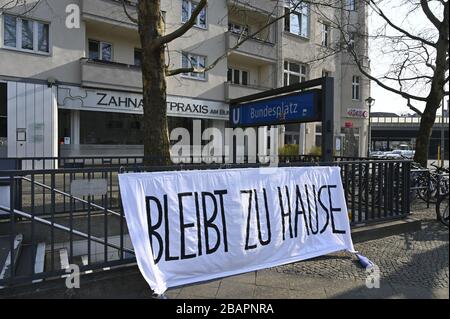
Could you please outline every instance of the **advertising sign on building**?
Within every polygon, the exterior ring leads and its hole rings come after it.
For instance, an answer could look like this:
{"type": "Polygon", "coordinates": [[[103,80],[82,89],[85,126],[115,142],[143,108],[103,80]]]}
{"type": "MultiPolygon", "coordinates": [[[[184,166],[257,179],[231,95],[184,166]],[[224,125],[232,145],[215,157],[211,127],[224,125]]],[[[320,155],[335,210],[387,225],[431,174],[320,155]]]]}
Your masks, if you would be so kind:
{"type": "Polygon", "coordinates": [[[369,111],[364,109],[354,108],[348,108],[347,111],[347,117],[356,118],[361,118],[365,119],[368,118],[369,114],[369,111]]]}
{"type": "MultiPolygon", "coordinates": [[[[79,87],[67,86],[58,86],[58,108],[92,111],[111,112],[138,114],[143,114],[143,100],[141,94],[125,92],[89,89],[79,87]]],[[[229,116],[228,105],[222,102],[169,95],[167,97],[167,115],[172,116],[228,120],[229,116]]]]}

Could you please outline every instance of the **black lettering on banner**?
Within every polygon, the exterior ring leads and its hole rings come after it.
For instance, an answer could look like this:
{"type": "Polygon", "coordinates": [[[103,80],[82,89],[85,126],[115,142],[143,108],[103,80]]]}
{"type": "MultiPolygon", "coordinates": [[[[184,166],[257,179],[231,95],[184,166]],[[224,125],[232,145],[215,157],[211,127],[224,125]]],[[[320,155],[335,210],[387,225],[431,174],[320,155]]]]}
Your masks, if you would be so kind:
{"type": "Polygon", "coordinates": [[[329,222],[329,212],[325,205],[322,203],[321,198],[321,193],[323,189],[327,189],[327,185],[326,185],[319,187],[318,195],[318,199],[319,203],[322,208],[326,213],[326,222],[320,232],[321,235],[324,232],[328,226],[329,222]]]}
{"type": "Polygon", "coordinates": [[[278,188],[279,201],[281,212],[282,226],[282,230],[283,240],[285,240],[285,227],[286,229],[285,222],[285,218],[288,217],[288,219],[290,238],[293,238],[293,235],[291,223],[291,213],[290,200],[289,191],[287,186],[285,186],[286,196],[287,197],[288,211],[289,212],[285,213],[284,209],[282,192],[280,187],[276,187],[278,188]]]}
{"type": "Polygon", "coordinates": [[[227,231],[226,222],[224,205],[223,196],[224,195],[228,193],[227,190],[217,190],[213,192],[215,193],[213,194],[219,195],[219,200],[221,213],[222,223],[223,232],[224,250],[226,252],[228,252],[228,248],[227,231]]]}
{"type": "Polygon", "coordinates": [[[197,222],[197,227],[198,245],[198,255],[201,256],[202,254],[202,248],[201,231],[201,227],[200,212],[198,198],[198,193],[196,192],[194,193],[195,199],[196,214],[197,222]]]}
{"type": "Polygon", "coordinates": [[[304,223],[308,237],[310,234],[305,208],[304,207],[303,200],[301,194],[300,189],[298,185],[296,185],[296,204],[295,223],[295,230],[294,234],[296,239],[298,236],[298,215],[303,215],[304,223]],[[299,208],[299,202],[301,206],[301,211],[299,208]]]}
{"type": "Polygon", "coordinates": [[[106,98],[107,94],[103,93],[97,93],[97,95],[101,96],[101,97],[97,104],[100,105],[104,106],[108,106],[108,104],[102,101],[106,98]]]}
{"type": "Polygon", "coordinates": [[[256,189],[253,190],[255,195],[255,205],[257,222],[258,234],[259,241],[262,246],[264,246],[270,243],[271,239],[271,234],[270,219],[267,201],[267,195],[266,190],[267,189],[263,188],[263,194],[265,206],[266,216],[267,233],[268,238],[264,241],[262,237],[261,228],[258,200],[257,193],[256,189]]]}
{"type": "Polygon", "coordinates": [[[206,254],[211,254],[215,252],[219,248],[220,242],[220,232],[217,226],[213,223],[217,216],[217,203],[214,194],[207,192],[202,192],[202,203],[204,223],[204,233],[205,238],[206,254]],[[209,229],[212,228],[216,232],[217,236],[217,240],[213,248],[210,248],[209,237],[209,229]],[[206,197],[209,197],[212,201],[214,206],[212,215],[208,220],[206,202],[206,197]]]}
{"type": "Polygon", "coordinates": [[[203,114],[207,114],[208,112],[208,106],[207,105],[203,105],[202,108],[202,112],[203,114]]]}
{"type": "MultiPolygon", "coordinates": [[[[316,204],[316,229],[314,232],[312,225],[312,220],[311,205],[309,197],[308,187],[305,183],[305,190],[307,199],[309,215],[309,224],[311,232],[314,235],[318,233],[318,226],[317,205],[317,201],[316,204]]],[[[313,184],[313,190],[314,192],[313,197],[315,200],[315,187],[313,184]]]]}
{"type": "Polygon", "coordinates": [[[170,243],[169,232],[170,234],[169,227],[168,207],[168,198],[166,193],[163,197],[164,201],[164,209],[165,229],[165,260],[168,261],[173,260],[177,260],[180,258],[177,256],[170,256],[170,243]]]}
{"type": "Polygon", "coordinates": [[[245,250],[255,249],[257,246],[256,244],[252,245],[249,244],[250,234],[250,225],[251,217],[252,197],[252,190],[240,190],[241,194],[249,194],[248,207],[248,211],[246,227],[246,235],[245,250]]]}
{"type": "Polygon", "coordinates": [[[185,249],[186,249],[185,242],[185,229],[195,227],[195,223],[184,223],[183,201],[183,197],[192,196],[192,192],[188,192],[184,193],[179,193],[178,196],[179,209],[180,227],[180,243],[181,247],[180,248],[181,252],[180,257],[183,261],[183,259],[188,259],[196,257],[196,255],[194,254],[186,254],[185,249]]]}
{"type": "Polygon", "coordinates": [[[145,197],[147,217],[148,229],[150,239],[150,243],[152,250],[155,264],[157,264],[162,257],[163,249],[163,241],[160,235],[156,230],[161,226],[163,218],[162,213],[162,209],[160,201],[156,197],[152,196],[147,196],[145,197]],[[151,216],[150,201],[155,202],[158,209],[158,216],[156,224],[152,225],[151,220],[151,216]],[[155,258],[155,252],[152,238],[154,237],[158,240],[159,250],[155,258]]]}
{"type": "Polygon", "coordinates": [[[337,188],[337,186],[335,185],[328,185],[328,186],[329,204],[331,218],[332,232],[335,233],[341,234],[345,234],[347,232],[344,230],[339,230],[335,228],[335,226],[333,212],[341,212],[341,208],[333,208],[331,192],[330,188],[337,188]]]}

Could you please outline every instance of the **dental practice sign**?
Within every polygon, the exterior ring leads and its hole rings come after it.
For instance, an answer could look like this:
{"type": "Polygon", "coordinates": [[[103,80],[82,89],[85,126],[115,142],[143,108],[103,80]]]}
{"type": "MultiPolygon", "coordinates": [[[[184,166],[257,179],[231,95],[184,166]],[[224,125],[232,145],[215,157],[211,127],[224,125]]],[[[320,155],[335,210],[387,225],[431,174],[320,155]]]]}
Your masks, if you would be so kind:
{"type": "Polygon", "coordinates": [[[242,169],[183,171],[120,174],[119,179],[122,201],[129,231],[140,271],[155,293],[162,294],[167,288],[256,270],[294,262],[342,250],[354,252],[339,167],[285,167],[281,168],[246,168],[242,169]]]}
{"type": "Polygon", "coordinates": [[[274,97],[236,105],[230,105],[230,122],[232,127],[238,127],[259,126],[283,124],[289,123],[310,122],[321,121],[320,90],[310,90],[303,92],[297,92],[292,94],[274,97]]]}

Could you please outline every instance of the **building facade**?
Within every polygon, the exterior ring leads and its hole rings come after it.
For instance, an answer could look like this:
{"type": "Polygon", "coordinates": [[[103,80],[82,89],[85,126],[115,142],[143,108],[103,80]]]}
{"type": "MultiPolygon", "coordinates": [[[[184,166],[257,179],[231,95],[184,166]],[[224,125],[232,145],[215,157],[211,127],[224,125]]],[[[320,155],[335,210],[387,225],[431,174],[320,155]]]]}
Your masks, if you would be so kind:
{"type": "MultiPolygon", "coordinates": [[[[125,15],[121,1],[107,0],[66,0],[30,1],[14,7],[2,6],[10,1],[2,1],[0,18],[0,157],[111,156],[131,155],[138,156],[143,154],[142,115],[142,86],[140,41],[136,26],[125,15]],[[76,13],[78,7],[80,15],[79,27],[71,14],[76,13]]],[[[351,36],[343,41],[343,33],[327,17],[336,17],[336,8],[317,9],[311,5],[298,6],[293,13],[282,18],[289,5],[280,1],[262,0],[214,0],[201,12],[194,27],[185,34],[168,45],[166,61],[171,69],[191,65],[203,68],[228,51],[228,56],[220,60],[213,69],[205,73],[181,74],[167,78],[167,104],[169,128],[182,127],[192,131],[192,119],[201,119],[202,128],[215,127],[223,131],[228,125],[229,99],[324,76],[332,76],[335,80],[334,100],[335,114],[334,130],[336,155],[364,156],[367,151],[368,110],[364,100],[370,95],[369,81],[363,77],[353,60],[350,50],[342,49],[343,42],[355,49],[364,67],[370,69],[367,51],[367,38],[355,35],[362,30],[367,31],[367,9],[360,1],[343,0],[344,11],[339,11],[341,21],[348,21],[354,30],[345,30],[351,36]],[[259,30],[258,34],[234,49],[238,40],[259,30]]],[[[321,123],[281,125],[274,148],[288,144],[298,144],[300,155],[315,152],[320,147],[321,123]]],[[[167,33],[179,28],[189,17],[195,2],[190,0],[163,0],[161,8],[167,33]]],[[[136,8],[131,1],[127,6],[130,15],[135,15],[136,8]]]]}

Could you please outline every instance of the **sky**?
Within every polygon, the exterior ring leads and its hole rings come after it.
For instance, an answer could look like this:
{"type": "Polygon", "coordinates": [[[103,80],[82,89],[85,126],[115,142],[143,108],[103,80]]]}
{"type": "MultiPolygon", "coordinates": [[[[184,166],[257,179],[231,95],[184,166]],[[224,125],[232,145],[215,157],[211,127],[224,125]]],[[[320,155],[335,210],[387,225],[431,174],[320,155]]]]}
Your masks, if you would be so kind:
{"type": "MultiPolygon", "coordinates": [[[[399,114],[407,112],[412,114],[412,110],[407,107],[407,100],[382,88],[373,81],[371,83],[371,96],[375,99],[375,103],[372,108],[372,112],[393,112],[399,114]]],[[[401,24],[410,30],[418,31],[431,26],[428,20],[420,9],[411,19],[404,19],[410,6],[397,6],[401,2],[397,0],[392,2],[397,4],[395,7],[390,7],[383,10],[387,16],[397,24],[401,24]]],[[[380,43],[369,40],[369,56],[371,60],[371,71],[372,75],[378,75],[383,74],[387,67],[391,64],[393,57],[390,55],[383,55],[379,49],[380,43]]],[[[374,13],[370,13],[369,18],[369,33],[374,34],[384,20],[374,13]]],[[[412,101],[412,104],[419,109],[423,109],[425,105],[423,102],[416,101],[412,101]]],[[[440,109],[437,114],[440,114],[440,109]]]]}

